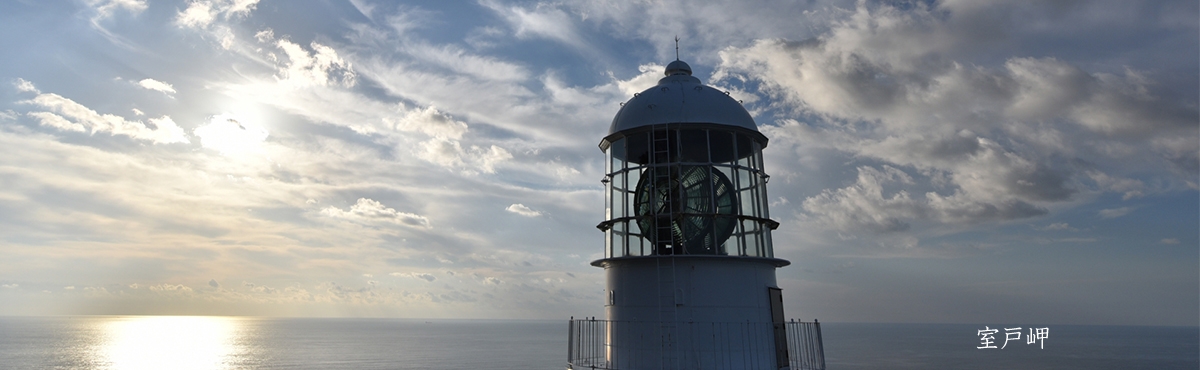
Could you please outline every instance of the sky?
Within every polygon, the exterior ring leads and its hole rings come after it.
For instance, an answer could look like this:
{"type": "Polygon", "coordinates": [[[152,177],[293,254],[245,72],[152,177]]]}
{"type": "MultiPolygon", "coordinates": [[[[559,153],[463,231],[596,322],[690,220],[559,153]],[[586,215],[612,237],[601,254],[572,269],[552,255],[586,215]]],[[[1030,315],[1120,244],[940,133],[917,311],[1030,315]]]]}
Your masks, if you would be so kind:
{"type": "Polygon", "coordinates": [[[130,314],[532,319],[602,316],[603,270],[588,264],[602,256],[603,154],[597,146],[623,101],[654,85],[677,50],[701,80],[741,100],[770,141],[765,156],[776,256],[792,262],[777,271],[788,317],[820,321],[1003,324],[1199,325],[1200,311],[1200,7],[1196,1],[945,0],[939,1],[653,1],[15,0],[0,7],[0,220],[0,315],[130,314]]]}

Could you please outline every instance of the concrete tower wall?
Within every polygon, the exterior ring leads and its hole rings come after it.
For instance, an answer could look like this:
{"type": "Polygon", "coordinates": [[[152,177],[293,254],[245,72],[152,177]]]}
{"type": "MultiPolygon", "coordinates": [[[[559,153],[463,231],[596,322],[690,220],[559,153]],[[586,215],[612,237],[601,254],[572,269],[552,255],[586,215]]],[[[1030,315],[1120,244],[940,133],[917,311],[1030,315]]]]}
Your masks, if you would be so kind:
{"type": "Polygon", "coordinates": [[[674,257],[611,259],[605,261],[607,294],[606,311],[609,320],[633,321],[663,321],[667,319],[683,322],[756,322],[763,323],[771,321],[768,288],[777,288],[775,272],[778,260],[763,258],[696,257],[674,256],[674,257]]]}
{"type": "Polygon", "coordinates": [[[613,369],[764,369],[776,367],[769,288],[777,288],[775,273],[776,265],[785,261],[768,258],[749,258],[672,256],[668,257],[642,257],[605,260],[606,288],[609,293],[605,311],[609,320],[607,358],[613,369]]]}

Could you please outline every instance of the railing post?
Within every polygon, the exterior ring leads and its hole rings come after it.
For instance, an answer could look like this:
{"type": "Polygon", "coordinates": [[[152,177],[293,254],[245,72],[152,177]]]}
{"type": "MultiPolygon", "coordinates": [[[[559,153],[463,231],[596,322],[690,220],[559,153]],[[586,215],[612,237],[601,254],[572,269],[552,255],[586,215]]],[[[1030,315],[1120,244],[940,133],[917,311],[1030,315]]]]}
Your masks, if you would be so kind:
{"type": "Polygon", "coordinates": [[[568,368],[570,368],[574,361],[573,354],[574,353],[573,348],[575,340],[574,336],[575,330],[573,315],[568,322],[569,326],[568,333],[568,353],[567,357],[568,368]]]}
{"type": "Polygon", "coordinates": [[[814,325],[816,332],[817,339],[816,342],[817,348],[817,352],[819,356],[819,368],[823,370],[825,369],[825,363],[823,347],[823,341],[821,333],[820,325],[818,320],[814,319],[814,325]]]}

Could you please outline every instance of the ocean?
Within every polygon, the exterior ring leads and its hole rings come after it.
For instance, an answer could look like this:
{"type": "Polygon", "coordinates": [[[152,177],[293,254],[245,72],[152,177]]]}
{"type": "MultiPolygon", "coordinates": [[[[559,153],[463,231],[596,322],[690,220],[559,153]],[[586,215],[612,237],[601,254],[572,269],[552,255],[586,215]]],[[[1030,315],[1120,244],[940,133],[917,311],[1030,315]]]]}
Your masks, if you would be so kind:
{"type": "MultiPolygon", "coordinates": [[[[80,316],[76,317],[0,317],[0,369],[498,369],[565,369],[567,321],[418,320],[404,319],[351,319],[171,316],[80,316]]],[[[1019,341],[1009,341],[1004,348],[979,349],[983,325],[822,323],[827,369],[1200,369],[1200,327],[1164,327],[1041,325],[1050,331],[1040,343],[1027,344],[1025,328],[1019,341]]],[[[1005,328],[1018,325],[987,325],[1000,331],[994,335],[996,348],[1004,344],[1005,328]]]]}

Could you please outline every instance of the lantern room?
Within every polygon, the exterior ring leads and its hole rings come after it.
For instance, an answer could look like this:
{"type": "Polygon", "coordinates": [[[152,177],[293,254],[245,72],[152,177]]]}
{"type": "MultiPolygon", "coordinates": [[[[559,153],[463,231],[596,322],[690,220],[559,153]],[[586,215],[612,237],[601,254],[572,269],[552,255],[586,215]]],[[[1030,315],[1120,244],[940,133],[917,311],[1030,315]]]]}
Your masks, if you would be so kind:
{"type": "Polygon", "coordinates": [[[704,85],[692,75],[688,64],[677,60],[667,66],[665,75],[656,86],[636,95],[622,106],[613,121],[608,135],[599,143],[607,158],[604,182],[607,191],[605,221],[597,226],[605,232],[605,258],[672,255],[699,255],[773,258],[770,231],[779,225],[768,218],[766,184],[769,177],[763,170],[762,150],[767,144],[767,138],[759,132],[752,118],[742,105],[724,92],[704,85]]]}

